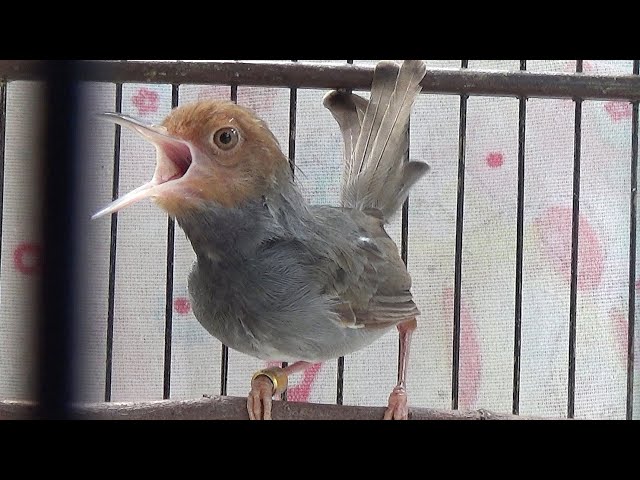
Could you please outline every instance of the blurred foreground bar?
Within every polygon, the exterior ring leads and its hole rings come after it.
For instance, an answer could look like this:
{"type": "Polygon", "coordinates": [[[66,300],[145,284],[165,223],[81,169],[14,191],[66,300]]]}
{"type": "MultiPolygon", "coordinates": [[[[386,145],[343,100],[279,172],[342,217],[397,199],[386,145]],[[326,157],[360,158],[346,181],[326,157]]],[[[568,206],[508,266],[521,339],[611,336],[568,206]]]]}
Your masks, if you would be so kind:
{"type": "Polygon", "coordinates": [[[44,122],[44,141],[42,170],[40,176],[44,193],[41,208],[42,242],[42,273],[39,296],[39,320],[36,331],[38,350],[38,375],[37,396],[40,405],[33,413],[36,418],[47,419],[66,419],[71,417],[72,386],[72,349],[76,295],[75,283],[77,250],[75,205],[77,201],[78,183],[76,163],[77,159],[77,147],[78,91],[81,63],[76,61],[44,61],[45,99],[43,116],[44,122]]]}

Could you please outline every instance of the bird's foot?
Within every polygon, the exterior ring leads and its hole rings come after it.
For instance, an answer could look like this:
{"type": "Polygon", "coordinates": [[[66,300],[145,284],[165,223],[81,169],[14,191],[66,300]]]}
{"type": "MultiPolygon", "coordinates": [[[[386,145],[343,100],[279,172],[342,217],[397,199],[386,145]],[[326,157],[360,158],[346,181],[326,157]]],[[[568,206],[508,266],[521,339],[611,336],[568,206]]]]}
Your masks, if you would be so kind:
{"type": "Polygon", "coordinates": [[[387,410],[385,411],[384,420],[408,420],[408,410],[406,389],[402,386],[396,386],[389,397],[387,410]]]}
{"type": "Polygon", "coordinates": [[[247,400],[247,408],[250,420],[271,420],[272,398],[275,394],[280,394],[286,390],[288,381],[288,377],[285,371],[279,367],[272,367],[258,371],[254,374],[251,383],[251,390],[248,395],[247,400]]]}

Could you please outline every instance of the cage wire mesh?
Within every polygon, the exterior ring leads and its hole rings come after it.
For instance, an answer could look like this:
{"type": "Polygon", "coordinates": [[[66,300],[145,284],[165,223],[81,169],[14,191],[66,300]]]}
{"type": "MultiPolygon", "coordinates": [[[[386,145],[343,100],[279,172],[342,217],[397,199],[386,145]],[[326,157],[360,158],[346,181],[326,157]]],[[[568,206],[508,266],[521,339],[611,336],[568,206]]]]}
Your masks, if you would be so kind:
{"type": "MultiPolygon", "coordinates": [[[[407,209],[388,226],[389,234],[403,250],[413,281],[413,293],[422,312],[411,352],[408,385],[411,405],[443,409],[483,409],[549,417],[611,418],[640,417],[640,395],[631,398],[628,322],[637,307],[628,303],[640,285],[630,273],[630,250],[637,247],[631,222],[632,188],[637,188],[637,105],[624,100],[543,99],[423,93],[416,102],[410,123],[410,158],[428,162],[433,169],[412,190],[407,209]]],[[[153,176],[154,148],[131,133],[95,118],[95,112],[120,111],[150,123],[159,123],[176,105],[207,98],[231,99],[256,111],[267,123],[294,164],[305,195],[312,203],[337,205],[342,167],[342,139],[335,121],[321,103],[326,90],[234,85],[82,82],[81,87],[81,123],[82,180],[88,201],[81,207],[88,275],[79,307],[81,321],[75,341],[78,399],[85,401],[130,401],[197,398],[205,394],[247,395],[251,374],[266,363],[225,348],[202,328],[193,315],[187,293],[187,276],[195,256],[183,232],[152,202],[143,202],[113,217],[90,222],[90,214],[153,176]]],[[[33,291],[40,269],[39,191],[33,175],[41,168],[41,82],[10,79],[2,84],[2,146],[3,172],[0,289],[0,399],[32,399],[35,391],[33,291]]],[[[341,359],[316,365],[290,379],[287,400],[384,406],[396,378],[398,344],[395,329],[367,348],[341,359]]],[[[428,67],[541,72],[579,72],[607,76],[638,74],[638,61],[452,61],[427,61],[428,67]]],[[[636,361],[633,391],[640,392],[640,375],[636,361]]],[[[374,65],[376,61],[354,61],[356,65],[374,65]]]]}

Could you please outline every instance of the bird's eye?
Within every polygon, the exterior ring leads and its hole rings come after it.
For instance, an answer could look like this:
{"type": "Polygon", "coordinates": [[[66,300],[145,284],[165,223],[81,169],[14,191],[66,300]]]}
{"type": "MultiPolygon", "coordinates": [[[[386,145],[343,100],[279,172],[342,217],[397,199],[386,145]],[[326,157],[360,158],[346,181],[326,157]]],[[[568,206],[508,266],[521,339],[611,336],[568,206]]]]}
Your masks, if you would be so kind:
{"type": "Polygon", "coordinates": [[[216,146],[222,150],[228,151],[236,146],[239,140],[239,136],[237,130],[231,127],[226,127],[220,129],[213,134],[213,140],[216,146]]]}

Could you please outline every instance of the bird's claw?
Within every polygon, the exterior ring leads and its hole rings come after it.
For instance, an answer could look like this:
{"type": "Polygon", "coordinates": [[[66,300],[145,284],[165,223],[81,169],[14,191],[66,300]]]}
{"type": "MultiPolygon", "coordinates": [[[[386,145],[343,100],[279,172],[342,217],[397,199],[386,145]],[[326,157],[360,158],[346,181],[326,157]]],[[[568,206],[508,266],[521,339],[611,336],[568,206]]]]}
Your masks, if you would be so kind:
{"type": "Polygon", "coordinates": [[[251,390],[248,395],[247,400],[247,408],[250,420],[271,420],[272,397],[274,393],[273,385],[268,377],[262,375],[253,379],[251,383],[251,390]]]}
{"type": "Polygon", "coordinates": [[[389,397],[388,406],[383,418],[385,420],[408,420],[408,410],[406,389],[402,386],[396,386],[389,397]]]}
{"type": "Polygon", "coordinates": [[[287,387],[287,377],[282,368],[277,367],[273,367],[256,372],[253,377],[251,383],[251,390],[248,395],[247,400],[247,408],[250,420],[271,420],[272,398],[276,393],[281,393],[285,391],[287,387]]]}

